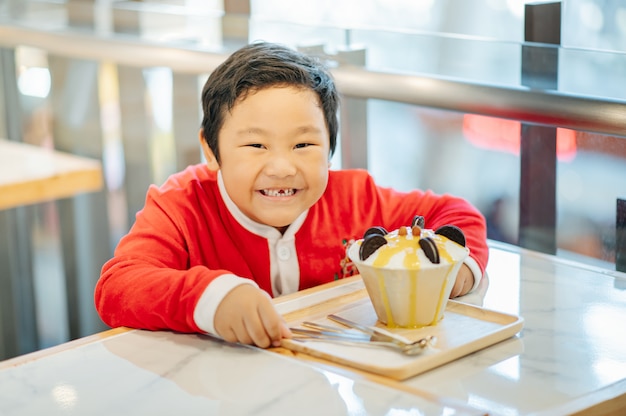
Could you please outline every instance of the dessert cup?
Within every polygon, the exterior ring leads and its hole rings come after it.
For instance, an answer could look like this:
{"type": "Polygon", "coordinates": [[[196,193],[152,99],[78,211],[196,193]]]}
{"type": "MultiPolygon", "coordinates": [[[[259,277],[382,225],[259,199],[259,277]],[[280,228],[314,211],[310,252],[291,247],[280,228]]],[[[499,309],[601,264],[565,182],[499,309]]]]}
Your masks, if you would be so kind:
{"type": "Polygon", "coordinates": [[[423,253],[419,253],[421,260],[418,267],[402,267],[392,263],[381,267],[374,266],[371,260],[362,261],[359,256],[359,250],[362,240],[359,240],[348,249],[348,256],[355,265],[361,275],[379,321],[390,327],[415,328],[437,324],[443,317],[446,306],[458,272],[464,260],[470,254],[468,249],[449,240],[444,243],[447,255],[440,263],[434,264],[424,257],[423,253]]]}

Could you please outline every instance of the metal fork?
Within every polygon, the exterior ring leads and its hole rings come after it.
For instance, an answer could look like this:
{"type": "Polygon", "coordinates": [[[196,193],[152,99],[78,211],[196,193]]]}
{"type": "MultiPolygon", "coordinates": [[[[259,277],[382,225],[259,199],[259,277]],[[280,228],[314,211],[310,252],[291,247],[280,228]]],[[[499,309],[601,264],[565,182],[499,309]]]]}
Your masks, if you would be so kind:
{"type": "MultiPolygon", "coordinates": [[[[344,329],[308,321],[301,324],[312,329],[291,328],[291,330],[296,336],[296,340],[333,342],[350,345],[384,347],[393,349],[407,355],[418,355],[423,349],[432,344],[435,340],[435,336],[428,336],[414,342],[406,342],[389,334],[385,334],[382,330],[376,331],[370,330],[366,331],[360,330],[357,332],[351,329],[344,329]]],[[[362,327],[365,329],[370,327],[362,327]]]]}
{"type": "Polygon", "coordinates": [[[366,326],[339,316],[331,314],[326,317],[349,328],[360,331],[368,335],[377,340],[393,343],[404,349],[410,349],[417,348],[418,351],[430,345],[434,345],[436,341],[436,337],[432,335],[427,336],[415,341],[410,341],[404,338],[374,326],[366,326]]]}

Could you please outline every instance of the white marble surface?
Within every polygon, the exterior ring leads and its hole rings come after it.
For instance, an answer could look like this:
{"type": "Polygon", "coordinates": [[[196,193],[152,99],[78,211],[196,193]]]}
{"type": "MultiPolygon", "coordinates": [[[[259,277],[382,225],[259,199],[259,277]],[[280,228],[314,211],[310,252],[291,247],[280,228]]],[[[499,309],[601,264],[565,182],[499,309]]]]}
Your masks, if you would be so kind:
{"type": "MultiPolygon", "coordinates": [[[[586,267],[545,256],[494,245],[489,267],[489,287],[482,299],[469,298],[473,303],[482,302],[484,307],[525,317],[525,327],[518,336],[407,380],[396,388],[374,383],[338,370],[266,351],[223,343],[204,336],[142,331],[127,332],[84,345],[59,349],[36,360],[18,360],[16,365],[0,367],[0,415],[144,415],[196,414],[211,415],[256,415],[273,414],[324,415],[463,415],[472,408],[503,415],[561,415],[581,410],[617,395],[626,394],[626,342],[623,328],[626,321],[626,279],[624,274],[586,267]],[[410,390],[425,392],[419,395],[403,391],[403,387],[410,390]]],[[[338,293],[349,293],[363,286],[357,282],[283,303],[278,308],[284,313],[317,303],[338,293]]]]}
{"type": "Polygon", "coordinates": [[[309,366],[292,358],[253,348],[223,343],[200,335],[185,335],[166,332],[132,331],[0,371],[0,415],[7,415],[293,415],[440,415],[467,414],[422,398],[365,380],[355,381],[343,375],[309,366]]]}
{"type": "Polygon", "coordinates": [[[409,380],[408,385],[461,400],[471,405],[505,415],[523,415],[530,414],[553,415],[569,414],[593,405],[615,393],[626,393],[626,274],[598,269],[556,259],[550,256],[497,246],[505,250],[492,249],[488,269],[490,285],[483,301],[483,307],[522,316],[525,320],[524,327],[519,336],[409,380]]]}

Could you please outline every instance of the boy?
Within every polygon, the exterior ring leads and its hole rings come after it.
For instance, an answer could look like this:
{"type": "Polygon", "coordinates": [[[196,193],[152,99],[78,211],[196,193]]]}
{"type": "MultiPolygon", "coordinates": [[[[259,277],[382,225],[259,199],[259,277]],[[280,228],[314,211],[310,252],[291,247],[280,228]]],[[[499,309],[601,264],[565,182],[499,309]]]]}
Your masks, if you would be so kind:
{"type": "Polygon", "coordinates": [[[113,258],[104,265],[95,292],[96,307],[103,321],[111,326],[125,326],[155,330],[168,329],[183,332],[211,333],[231,342],[254,344],[261,347],[276,346],[291,333],[273,306],[271,298],[346,277],[345,256],[346,242],[361,237],[369,226],[379,225],[391,230],[409,224],[414,215],[424,215],[428,229],[454,223],[464,231],[471,254],[459,273],[451,297],[462,295],[478,286],[487,262],[486,228],[483,216],[465,200],[416,190],[407,194],[376,186],[365,170],[330,171],[329,161],[336,146],[338,95],[330,74],[315,60],[285,47],[268,43],[256,43],[244,47],[232,55],[210,75],[202,91],[203,119],[199,137],[207,163],[190,167],[172,176],[160,187],[150,186],[145,204],[129,233],[120,241],[113,258]]]}

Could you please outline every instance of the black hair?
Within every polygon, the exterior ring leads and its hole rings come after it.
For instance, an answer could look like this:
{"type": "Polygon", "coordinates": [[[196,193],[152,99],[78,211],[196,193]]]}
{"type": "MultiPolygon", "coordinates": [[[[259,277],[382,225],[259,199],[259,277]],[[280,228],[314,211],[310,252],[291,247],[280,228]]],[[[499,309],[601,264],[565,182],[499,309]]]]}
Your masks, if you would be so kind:
{"type": "Polygon", "coordinates": [[[245,98],[247,94],[275,86],[290,86],[309,89],[317,94],[325,118],[330,140],[330,157],[335,152],[338,126],[337,113],[339,102],[339,96],[330,72],[319,60],[279,44],[264,42],[255,42],[243,47],[232,54],[210,74],[202,90],[202,106],[203,110],[202,135],[219,163],[218,135],[223,125],[225,113],[231,111],[238,100],[245,98]]]}

